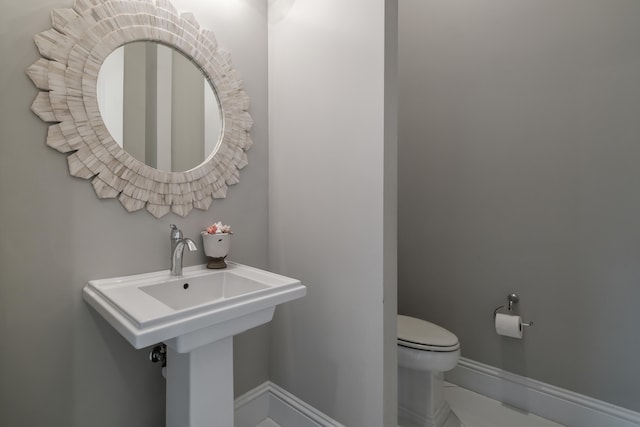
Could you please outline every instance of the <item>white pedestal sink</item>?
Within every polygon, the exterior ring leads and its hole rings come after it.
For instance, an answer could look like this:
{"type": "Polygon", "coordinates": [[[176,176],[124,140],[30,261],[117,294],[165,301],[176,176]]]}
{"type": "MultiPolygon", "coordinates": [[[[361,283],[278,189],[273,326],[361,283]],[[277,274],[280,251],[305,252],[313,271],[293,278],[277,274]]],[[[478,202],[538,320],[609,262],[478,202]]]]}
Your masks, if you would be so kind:
{"type": "Polygon", "coordinates": [[[302,297],[306,294],[306,288],[297,280],[228,261],[228,268],[221,270],[209,270],[204,266],[186,267],[181,278],[171,277],[168,270],[124,277],[89,281],[83,290],[83,298],[137,349],[163,342],[167,345],[167,427],[233,427],[233,367],[232,336],[271,320],[276,305],[302,297]]]}

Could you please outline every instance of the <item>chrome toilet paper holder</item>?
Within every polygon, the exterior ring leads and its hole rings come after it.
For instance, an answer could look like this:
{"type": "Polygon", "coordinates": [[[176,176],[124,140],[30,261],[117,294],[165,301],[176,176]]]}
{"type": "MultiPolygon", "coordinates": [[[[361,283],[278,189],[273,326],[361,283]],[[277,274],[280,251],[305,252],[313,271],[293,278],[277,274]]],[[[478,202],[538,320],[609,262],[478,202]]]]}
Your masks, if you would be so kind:
{"type": "MultiPolygon", "coordinates": [[[[507,296],[508,303],[506,306],[502,305],[498,307],[494,310],[494,319],[499,311],[506,308],[508,313],[511,314],[514,310],[514,304],[518,303],[520,299],[516,293],[512,293],[507,296]]],[[[531,321],[527,323],[522,322],[520,326],[527,326],[525,327],[533,326],[535,322],[531,321]]]]}

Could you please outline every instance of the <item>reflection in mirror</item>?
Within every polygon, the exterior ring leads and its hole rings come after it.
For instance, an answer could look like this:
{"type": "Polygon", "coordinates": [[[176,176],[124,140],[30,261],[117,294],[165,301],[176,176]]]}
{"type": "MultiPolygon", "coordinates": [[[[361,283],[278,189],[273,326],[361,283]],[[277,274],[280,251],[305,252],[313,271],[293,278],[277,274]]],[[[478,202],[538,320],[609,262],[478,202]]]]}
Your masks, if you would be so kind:
{"type": "Polygon", "coordinates": [[[200,165],[217,149],[222,133],[222,115],[216,95],[209,81],[194,63],[177,50],[155,42],[139,41],[124,45],[113,51],[105,60],[100,68],[97,85],[97,99],[101,115],[107,128],[116,142],[135,158],[156,169],[176,172],[190,170],[200,165]]]}

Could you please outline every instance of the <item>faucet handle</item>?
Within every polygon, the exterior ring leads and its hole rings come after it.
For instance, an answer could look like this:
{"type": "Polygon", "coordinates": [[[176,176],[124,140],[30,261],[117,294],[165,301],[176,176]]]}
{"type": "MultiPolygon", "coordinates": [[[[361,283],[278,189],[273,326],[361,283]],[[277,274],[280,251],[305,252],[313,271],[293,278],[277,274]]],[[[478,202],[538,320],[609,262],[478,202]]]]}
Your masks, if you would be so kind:
{"type": "Polygon", "coordinates": [[[174,240],[178,240],[182,239],[183,235],[182,231],[178,229],[178,227],[174,224],[170,224],[171,235],[171,239],[174,240]]]}

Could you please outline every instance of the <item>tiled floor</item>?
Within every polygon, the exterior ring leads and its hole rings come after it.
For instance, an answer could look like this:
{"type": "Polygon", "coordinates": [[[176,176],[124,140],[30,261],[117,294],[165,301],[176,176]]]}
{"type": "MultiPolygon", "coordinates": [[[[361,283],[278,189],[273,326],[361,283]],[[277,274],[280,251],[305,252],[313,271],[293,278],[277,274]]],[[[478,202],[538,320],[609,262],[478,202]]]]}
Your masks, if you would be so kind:
{"type": "MultiPolygon", "coordinates": [[[[462,423],[461,427],[563,427],[563,426],[540,417],[505,405],[497,401],[492,399],[446,382],[445,387],[445,397],[454,412],[458,417],[462,423]]],[[[270,419],[266,419],[255,427],[281,427],[270,419]]]]}
{"type": "Polygon", "coordinates": [[[454,412],[458,417],[462,423],[462,427],[562,427],[561,425],[532,414],[505,405],[497,401],[476,393],[451,384],[445,384],[445,397],[454,412]]]}

